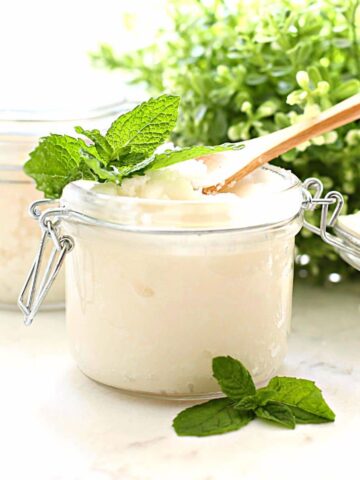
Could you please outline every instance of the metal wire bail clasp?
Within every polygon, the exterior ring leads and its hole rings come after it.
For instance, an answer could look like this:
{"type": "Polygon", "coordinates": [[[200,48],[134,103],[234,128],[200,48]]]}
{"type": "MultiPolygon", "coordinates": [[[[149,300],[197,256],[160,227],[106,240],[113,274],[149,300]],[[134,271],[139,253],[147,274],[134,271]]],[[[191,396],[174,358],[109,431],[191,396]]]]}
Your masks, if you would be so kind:
{"type": "Polygon", "coordinates": [[[72,250],[74,243],[72,238],[68,236],[61,236],[59,232],[59,226],[60,218],[66,211],[60,208],[56,209],[48,209],[43,213],[39,207],[53,203],[53,200],[40,200],[33,203],[30,207],[29,212],[31,216],[39,222],[42,232],[39,248],[18,299],[18,305],[24,314],[24,322],[26,326],[31,324],[41,305],[51,287],[59,272],[65,257],[66,253],[72,250]],[[46,265],[41,280],[39,278],[45,251],[49,240],[53,242],[53,247],[46,265]]]}
{"type": "Polygon", "coordinates": [[[318,207],[321,206],[320,226],[318,227],[304,219],[304,226],[310,231],[321,237],[324,242],[336,248],[340,253],[353,256],[360,259],[360,249],[354,242],[346,242],[338,236],[329,233],[328,228],[334,227],[344,204],[343,196],[338,191],[330,191],[323,197],[323,185],[321,181],[315,178],[309,178],[303,183],[304,191],[304,208],[307,210],[313,210],[318,207]],[[330,210],[332,207],[332,213],[330,210]]]}

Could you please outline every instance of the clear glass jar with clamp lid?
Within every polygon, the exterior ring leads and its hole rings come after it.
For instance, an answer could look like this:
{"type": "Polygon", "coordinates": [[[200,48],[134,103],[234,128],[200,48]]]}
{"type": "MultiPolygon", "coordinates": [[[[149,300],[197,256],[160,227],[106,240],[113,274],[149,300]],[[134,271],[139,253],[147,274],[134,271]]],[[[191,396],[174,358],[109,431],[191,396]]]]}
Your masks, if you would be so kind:
{"type": "Polygon", "coordinates": [[[58,207],[45,209],[48,201],[35,202],[31,209],[32,215],[38,219],[42,234],[41,244],[19,301],[27,325],[31,323],[66,258],[67,328],[73,355],[81,370],[95,380],[127,391],[176,399],[207,398],[218,395],[217,385],[211,375],[211,358],[217,355],[230,355],[240,359],[250,370],[257,384],[261,384],[276,373],[286,355],[291,316],[295,234],[304,226],[330,244],[356,268],[360,271],[360,252],[359,239],[347,233],[345,237],[338,221],[343,202],[340,192],[330,192],[324,196],[321,181],[311,178],[302,183],[291,172],[268,166],[262,168],[270,175],[280,177],[282,187],[276,192],[268,192],[257,205],[245,197],[231,203],[215,197],[207,201],[174,201],[114,196],[97,192],[92,182],[76,182],[66,186],[58,207]],[[321,207],[320,226],[315,226],[304,220],[304,212],[321,207]],[[39,279],[39,268],[47,243],[52,244],[52,252],[44,273],[39,279]]]}

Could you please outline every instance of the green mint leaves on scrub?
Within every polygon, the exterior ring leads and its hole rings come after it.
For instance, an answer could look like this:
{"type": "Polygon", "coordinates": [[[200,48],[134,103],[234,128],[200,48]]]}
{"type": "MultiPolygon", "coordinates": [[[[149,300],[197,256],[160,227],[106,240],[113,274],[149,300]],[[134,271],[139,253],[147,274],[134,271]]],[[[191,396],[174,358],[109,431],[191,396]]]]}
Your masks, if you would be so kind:
{"type": "Polygon", "coordinates": [[[228,357],[217,357],[213,359],[213,374],[226,398],[215,399],[189,408],[178,414],[173,423],[173,427],[179,436],[204,436],[220,434],[240,429],[245,426],[256,417],[272,422],[286,428],[293,429],[299,424],[315,424],[335,421],[335,415],[325,401],[319,388],[312,381],[289,377],[274,377],[266,387],[256,390],[252,377],[246,368],[238,360],[228,357]]]}
{"type": "Polygon", "coordinates": [[[171,95],[163,95],[140,104],[132,110],[118,117],[112,124],[106,133],[102,134],[99,130],[86,130],[78,125],[74,130],[86,139],[76,138],[66,135],[51,134],[41,139],[37,147],[30,153],[30,157],[24,166],[25,173],[34,179],[38,190],[43,191],[47,198],[59,198],[64,187],[70,182],[81,179],[102,182],[112,182],[120,185],[123,179],[136,174],[140,175],[149,170],[155,170],[204,155],[221,151],[241,149],[243,145],[235,143],[216,146],[196,146],[156,153],[155,152],[170,136],[177,122],[180,97],[171,95]]]}

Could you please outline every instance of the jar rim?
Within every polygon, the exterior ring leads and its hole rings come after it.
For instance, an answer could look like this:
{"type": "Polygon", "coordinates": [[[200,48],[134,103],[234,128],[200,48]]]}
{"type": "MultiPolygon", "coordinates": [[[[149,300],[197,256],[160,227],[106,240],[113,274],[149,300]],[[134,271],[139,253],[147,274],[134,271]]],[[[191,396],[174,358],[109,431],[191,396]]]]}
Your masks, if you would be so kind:
{"type": "Polygon", "coordinates": [[[302,183],[292,172],[276,167],[266,165],[263,169],[284,177],[284,187],[274,192],[267,192],[258,199],[232,196],[226,199],[222,196],[213,196],[206,199],[184,200],[155,199],[119,196],[98,192],[92,188],[97,182],[79,181],[73,182],[65,187],[60,203],[64,208],[92,218],[101,222],[116,224],[141,230],[148,229],[183,230],[196,229],[203,230],[245,228],[271,226],[292,220],[302,211],[303,199],[302,183]]]}

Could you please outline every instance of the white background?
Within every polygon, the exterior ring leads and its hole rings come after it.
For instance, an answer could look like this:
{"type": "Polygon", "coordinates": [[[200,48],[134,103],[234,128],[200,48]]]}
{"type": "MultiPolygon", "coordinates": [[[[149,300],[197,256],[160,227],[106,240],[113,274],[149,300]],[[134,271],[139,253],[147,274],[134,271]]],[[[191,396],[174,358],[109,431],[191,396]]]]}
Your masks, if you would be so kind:
{"type": "Polygon", "coordinates": [[[122,85],[120,73],[94,69],[89,62],[88,52],[96,50],[101,41],[115,46],[118,51],[124,51],[143,46],[152,40],[158,27],[164,23],[166,17],[165,0],[60,0],[0,0],[0,110],[9,109],[60,109],[89,108],[121,99],[127,94],[122,85]],[[130,31],[126,29],[123,17],[125,12],[135,17],[135,27],[130,31]]]}

